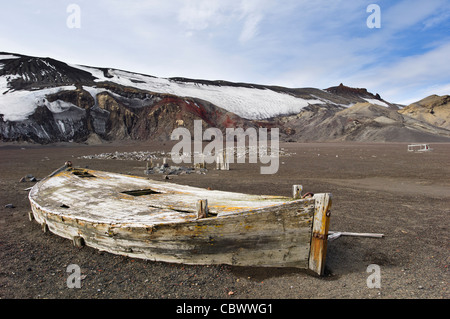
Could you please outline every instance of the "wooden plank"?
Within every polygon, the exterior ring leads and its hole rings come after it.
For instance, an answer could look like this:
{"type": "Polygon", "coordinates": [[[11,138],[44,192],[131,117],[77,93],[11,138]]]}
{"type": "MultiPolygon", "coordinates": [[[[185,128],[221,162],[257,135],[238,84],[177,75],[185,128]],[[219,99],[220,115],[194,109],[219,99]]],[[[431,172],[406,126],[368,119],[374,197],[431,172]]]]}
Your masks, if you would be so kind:
{"type": "Polygon", "coordinates": [[[315,209],[313,221],[311,243],[309,261],[309,269],[319,275],[323,275],[325,267],[327,244],[327,239],[330,221],[330,210],[332,202],[332,198],[331,194],[326,193],[324,194],[318,194],[314,195],[315,203],[315,209]]]}
{"type": "Polygon", "coordinates": [[[302,185],[293,185],[293,199],[300,199],[301,197],[302,189],[302,185]]]}
{"type": "Polygon", "coordinates": [[[207,199],[203,199],[205,200],[198,200],[197,203],[197,219],[207,218],[208,216],[208,203],[207,199]]]}
{"type": "Polygon", "coordinates": [[[360,237],[375,238],[383,238],[384,236],[384,234],[372,233],[365,233],[345,232],[338,232],[330,231],[329,233],[328,240],[331,241],[336,239],[342,236],[360,237]]]}

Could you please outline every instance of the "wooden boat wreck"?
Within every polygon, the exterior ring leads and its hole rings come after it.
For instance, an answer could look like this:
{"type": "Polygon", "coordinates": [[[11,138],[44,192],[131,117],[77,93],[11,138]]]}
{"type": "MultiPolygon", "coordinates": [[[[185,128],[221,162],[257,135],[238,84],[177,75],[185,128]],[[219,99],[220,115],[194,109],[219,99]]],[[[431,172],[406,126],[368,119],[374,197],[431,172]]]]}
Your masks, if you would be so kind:
{"type": "Polygon", "coordinates": [[[294,267],[308,269],[321,276],[324,272],[330,216],[331,194],[316,194],[306,198],[300,198],[301,189],[295,185],[293,198],[277,196],[262,196],[203,189],[139,177],[108,172],[77,168],[67,164],[39,182],[30,190],[29,197],[31,205],[30,220],[35,220],[42,225],[42,229],[72,240],[75,246],[87,245],[106,252],[156,261],[190,264],[225,264],[241,266],[276,267],[294,267]]]}

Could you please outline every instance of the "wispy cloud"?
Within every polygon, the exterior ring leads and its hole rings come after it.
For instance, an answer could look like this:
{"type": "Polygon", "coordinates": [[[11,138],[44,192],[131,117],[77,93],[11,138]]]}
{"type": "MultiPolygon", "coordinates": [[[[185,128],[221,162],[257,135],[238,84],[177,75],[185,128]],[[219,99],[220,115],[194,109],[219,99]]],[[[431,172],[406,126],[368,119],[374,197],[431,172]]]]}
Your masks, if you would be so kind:
{"type": "MultiPolygon", "coordinates": [[[[447,60],[450,55],[450,42],[425,53],[410,56],[398,59],[389,63],[378,66],[376,65],[371,68],[358,72],[346,79],[350,83],[363,83],[368,87],[376,88],[378,91],[384,92],[383,97],[389,100],[393,100],[399,103],[405,103],[412,100],[420,98],[424,92],[430,93],[430,89],[438,87],[442,88],[444,87],[448,88],[448,84],[450,84],[450,64],[442,62],[447,60]]],[[[446,94],[450,94],[449,90],[446,94]]],[[[439,89],[440,93],[443,90],[439,89]]]]}
{"type": "Polygon", "coordinates": [[[262,19],[264,17],[260,14],[252,14],[247,17],[245,22],[244,25],[243,29],[239,38],[240,43],[245,43],[253,38],[258,32],[258,25],[262,19]]]}
{"type": "Polygon", "coordinates": [[[400,1],[378,0],[381,11],[382,24],[380,29],[369,29],[366,24],[368,4],[375,3],[371,0],[357,1],[342,0],[330,1],[285,0],[281,2],[273,0],[132,0],[64,1],[50,0],[37,3],[20,0],[5,3],[2,8],[5,14],[0,22],[2,50],[49,56],[80,64],[115,67],[158,76],[178,76],[303,87],[308,86],[323,88],[341,83],[366,88],[396,102],[405,100],[415,92],[428,92],[428,88],[447,88],[450,81],[448,62],[450,37],[448,33],[450,4],[447,0],[404,0],[400,1]],[[75,1],[81,8],[82,29],[74,30],[66,28],[67,5],[75,1]]]}
{"type": "Polygon", "coordinates": [[[208,28],[208,27],[220,25],[222,23],[226,20],[227,13],[230,9],[229,5],[221,3],[215,0],[208,0],[190,1],[188,0],[183,3],[178,13],[178,20],[183,26],[189,30],[203,30],[208,28]]]}

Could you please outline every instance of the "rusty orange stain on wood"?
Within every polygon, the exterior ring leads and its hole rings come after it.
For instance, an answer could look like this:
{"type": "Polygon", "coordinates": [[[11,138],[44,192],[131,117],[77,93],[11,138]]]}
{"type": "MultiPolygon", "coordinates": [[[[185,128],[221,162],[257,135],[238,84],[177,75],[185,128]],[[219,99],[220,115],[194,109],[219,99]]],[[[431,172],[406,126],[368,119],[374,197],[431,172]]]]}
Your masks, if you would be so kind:
{"type": "Polygon", "coordinates": [[[321,194],[320,197],[316,198],[316,202],[315,213],[312,228],[312,234],[310,251],[309,268],[318,274],[323,275],[325,265],[327,245],[327,239],[329,228],[330,220],[330,216],[329,211],[331,207],[332,203],[331,194],[321,194]]]}

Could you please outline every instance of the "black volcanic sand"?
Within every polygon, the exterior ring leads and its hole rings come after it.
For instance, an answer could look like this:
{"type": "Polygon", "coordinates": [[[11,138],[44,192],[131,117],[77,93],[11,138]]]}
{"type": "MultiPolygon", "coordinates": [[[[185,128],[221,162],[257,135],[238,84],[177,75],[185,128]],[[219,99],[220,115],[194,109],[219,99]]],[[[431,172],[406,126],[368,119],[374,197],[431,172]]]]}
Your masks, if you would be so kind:
{"type": "MultiPolygon", "coordinates": [[[[450,209],[450,144],[433,144],[434,151],[426,153],[407,153],[407,143],[368,144],[364,143],[333,143],[281,144],[285,151],[295,153],[291,157],[280,157],[280,169],[276,175],[260,175],[259,170],[261,164],[231,164],[231,171],[217,171],[211,167],[206,175],[197,174],[173,176],[171,182],[213,189],[248,193],[290,196],[292,184],[302,184],[305,192],[332,192],[333,202],[330,229],[336,231],[382,233],[386,236],[381,239],[372,238],[342,237],[329,243],[325,276],[320,278],[300,269],[236,267],[226,265],[210,266],[191,266],[141,260],[111,254],[88,247],[76,248],[71,241],[42,231],[39,224],[28,221],[29,203],[25,189],[32,186],[34,182],[18,182],[27,173],[41,179],[70,160],[77,166],[144,176],[145,162],[131,161],[77,159],[82,155],[97,154],[106,152],[144,150],[170,150],[172,146],[130,142],[125,144],[39,146],[26,144],[1,144],[0,152],[0,297],[4,299],[57,298],[149,298],[153,299],[198,298],[247,298],[292,299],[315,298],[392,298],[396,299],[423,298],[448,298],[449,233],[448,229],[450,209]],[[67,288],[67,267],[72,264],[79,265],[82,274],[81,288],[67,288]],[[371,264],[379,265],[381,273],[381,288],[367,288],[368,268],[371,264]],[[8,204],[13,204],[16,208],[4,208],[8,204]]],[[[152,175],[153,179],[162,179],[163,175],[152,175]]]]}

